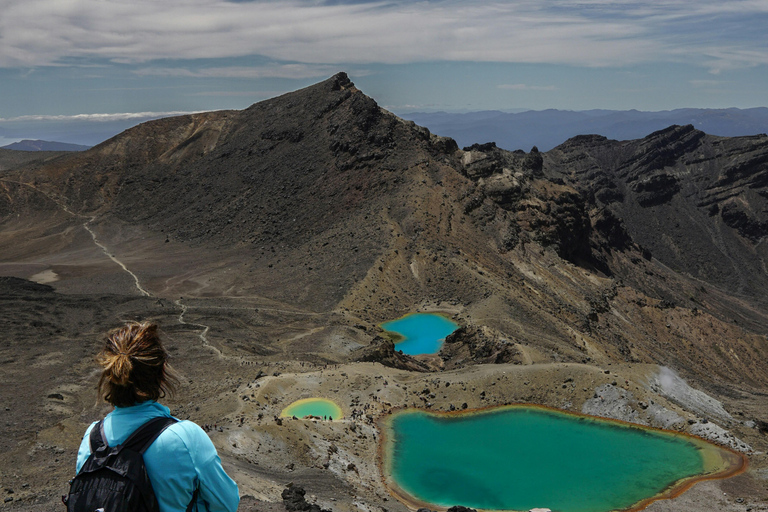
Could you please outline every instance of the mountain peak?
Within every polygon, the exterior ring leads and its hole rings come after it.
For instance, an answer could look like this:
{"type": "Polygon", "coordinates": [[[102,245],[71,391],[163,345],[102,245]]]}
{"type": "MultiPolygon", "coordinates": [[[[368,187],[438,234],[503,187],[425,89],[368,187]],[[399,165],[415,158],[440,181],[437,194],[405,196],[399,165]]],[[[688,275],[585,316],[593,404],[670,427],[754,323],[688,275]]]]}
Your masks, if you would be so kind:
{"type": "Polygon", "coordinates": [[[347,89],[355,87],[354,83],[351,80],[348,76],[347,73],[342,71],[338,73],[326,81],[332,83],[335,90],[343,89],[347,89]]]}

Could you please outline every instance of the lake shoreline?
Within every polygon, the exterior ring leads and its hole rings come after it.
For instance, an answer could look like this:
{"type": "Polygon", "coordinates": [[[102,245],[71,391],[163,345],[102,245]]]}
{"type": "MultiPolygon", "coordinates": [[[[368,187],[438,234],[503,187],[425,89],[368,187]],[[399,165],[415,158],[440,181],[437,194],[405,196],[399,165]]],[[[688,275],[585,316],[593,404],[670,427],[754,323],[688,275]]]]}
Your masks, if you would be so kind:
{"type": "Polygon", "coordinates": [[[395,349],[405,354],[412,356],[437,354],[440,350],[446,337],[459,328],[459,324],[452,320],[447,313],[439,311],[431,311],[429,312],[421,312],[409,313],[398,318],[378,324],[395,344],[395,349]]]}
{"type": "MultiPolygon", "coordinates": [[[[643,510],[656,501],[676,498],[699,482],[729,478],[745,472],[749,464],[746,455],[695,435],[677,431],[647,426],[625,421],[569,411],[544,405],[527,403],[510,404],[494,405],[473,409],[450,411],[431,411],[424,409],[409,407],[396,408],[379,418],[377,425],[380,435],[377,451],[377,462],[382,483],[388,491],[407,507],[413,509],[426,508],[437,511],[444,511],[454,505],[470,506],[460,503],[454,503],[449,506],[435,504],[421,499],[404,490],[396,483],[389,466],[392,462],[392,457],[386,451],[393,449],[392,421],[399,414],[410,411],[439,417],[464,416],[468,417],[498,412],[507,409],[524,409],[544,411],[564,416],[594,420],[601,423],[648,432],[658,432],[688,441],[702,452],[704,473],[676,480],[654,495],[637,502],[628,507],[613,510],[624,512],[633,512],[643,510]],[[716,452],[718,461],[713,456],[716,452]]],[[[515,509],[494,509],[478,508],[478,510],[513,510],[515,509]]]]}
{"type": "Polygon", "coordinates": [[[297,419],[302,419],[308,416],[325,419],[326,415],[331,420],[339,420],[344,418],[342,407],[332,400],[320,397],[311,397],[299,399],[291,403],[281,411],[280,417],[297,417],[297,419]],[[305,413],[299,412],[306,409],[305,413]]]}

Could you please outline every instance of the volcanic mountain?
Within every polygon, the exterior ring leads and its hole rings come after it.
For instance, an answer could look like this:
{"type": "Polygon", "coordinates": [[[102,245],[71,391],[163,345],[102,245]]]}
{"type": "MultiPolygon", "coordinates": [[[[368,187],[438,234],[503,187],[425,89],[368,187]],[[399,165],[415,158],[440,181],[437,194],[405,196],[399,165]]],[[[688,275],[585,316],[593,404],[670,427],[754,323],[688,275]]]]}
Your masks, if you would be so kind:
{"type": "MultiPolygon", "coordinates": [[[[734,440],[764,453],[765,439],[757,428],[767,416],[768,313],[762,291],[767,283],[763,240],[768,232],[768,137],[719,138],[676,125],[636,141],[614,141],[596,136],[579,136],[546,153],[501,150],[491,143],[460,149],[456,143],[385,111],[341,73],[322,83],[238,110],[151,120],[86,151],[20,163],[0,172],[0,268],[5,328],[0,353],[18,392],[2,391],[12,415],[2,468],[19,467],[13,489],[19,511],[50,499],[58,482],[43,478],[34,465],[51,453],[72,451],[87,423],[104,411],[93,403],[91,354],[97,351],[101,332],[127,318],[151,318],[162,325],[191,391],[171,404],[177,416],[224,428],[211,434],[224,458],[242,480],[241,489],[255,509],[268,509],[282,483],[297,481],[339,500],[334,509],[353,509],[353,494],[371,506],[404,507],[389,501],[376,476],[374,413],[415,402],[414,391],[446,380],[446,392],[419,394],[418,403],[445,410],[463,402],[471,408],[523,400],[688,431],[701,427],[698,417],[716,418],[734,440]],[[320,427],[314,441],[301,426],[270,421],[287,399],[314,391],[339,398],[370,409],[371,422],[347,440],[333,425],[320,427]],[[396,352],[377,324],[415,310],[448,312],[461,326],[438,355],[410,357],[396,352]],[[54,377],[46,381],[29,368],[44,368],[54,377]]],[[[756,472],[690,494],[705,504],[707,492],[735,484],[754,503],[766,493],[756,472]]],[[[55,475],[66,476],[70,459],[56,465],[55,475]]],[[[695,431],[704,436],[727,435],[719,428],[695,431]]],[[[751,456],[757,469],[767,464],[760,454],[751,456]]]]}
{"type": "Polygon", "coordinates": [[[89,149],[91,147],[89,146],[52,141],[38,140],[32,140],[26,139],[1,147],[0,149],[5,149],[27,151],[44,151],[48,152],[53,151],[81,151],[89,149]]]}

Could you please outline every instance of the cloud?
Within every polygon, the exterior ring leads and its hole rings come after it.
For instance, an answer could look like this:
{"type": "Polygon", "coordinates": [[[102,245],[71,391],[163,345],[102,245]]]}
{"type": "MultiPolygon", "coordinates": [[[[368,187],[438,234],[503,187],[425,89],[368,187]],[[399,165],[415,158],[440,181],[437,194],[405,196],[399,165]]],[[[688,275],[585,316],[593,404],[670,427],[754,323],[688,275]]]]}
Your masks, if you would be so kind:
{"type": "Polygon", "coordinates": [[[513,2],[471,0],[352,2],[301,0],[234,2],[223,0],[134,0],[127,2],[98,0],[5,0],[0,25],[0,67],[29,67],[60,64],[68,59],[105,59],[113,62],[134,64],[165,59],[209,59],[260,55],[275,60],[300,64],[249,69],[238,67],[144,69],[140,72],[252,78],[270,76],[291,78],[319,76],[324,66],[387,63],[391,64],[433,61],[474,61],[566,64],[580,66],[613,66],[658,60],[711,62],[713,69],[724,69],[724,60],[715,57],[719,53],[737,56],[734,66],[762,65],[768,54],[768,0],[520,0],[513,2]],[[722,20],[735,29],[722,30],[722,20]]]}
{"type": "Polygon", "coordinates": [[[522,84],[503,84],[496,86],[500,89],[508,90],[525,91],[553,91],[558,89],[553,85],[548,85],[542,86],[522,84]]]}
{"type": "Polygon", "coordinates": [[[159,68],[153,67],[137,69],[133,72],[140,76],[215,78],[246,78],[250,79],[265,78],[279,78],[298,79],[324,77],[331,75],[338,71],[338,67],[329,65],[285,64],[274,64],[265,66],[246,66],[212,67],[195,69],[187,67],[159,68]]]}
{"type": "Polygon", "coordinates": [[[194,114],[200,112],[169,111],[171,112],[146,112],[124,113],[101,113],[85,114],[63,115],[27,115],[8,118],[0,118],[0,123],[29,122],[78,122],[82,121],[87,122],[107,122],[136,120],[140,119],[144,120],[183,115],[194,114]]]}
{"type": "Polygon", "coordinates": [[[694,87],[700,88],[719,87],[726,85],[730,82],[719,80],[713,80],[697,79],[695,80],[690,80],[689,83],[694,87]]]}
{"type": "Polygon", "coordinates": [[[263,98],[266,99],[278,96],[291,91],[285,90],[259,91],[234,91],[220,90],[218,91],[204,91],[186,94],[185,96],[192,97],[243,97],[253,99],[263,98]]]}
{"type": "Polygon", "coordinates": [[[745,50],[740,48],[730,47],[725,47],[721,48],[714,48],[707,51],[707,65],[711,74],[718,75],[725,71],[751,67],[755,67],[761,65],[768,65],[768,52],[753,50],[745,50]]]}

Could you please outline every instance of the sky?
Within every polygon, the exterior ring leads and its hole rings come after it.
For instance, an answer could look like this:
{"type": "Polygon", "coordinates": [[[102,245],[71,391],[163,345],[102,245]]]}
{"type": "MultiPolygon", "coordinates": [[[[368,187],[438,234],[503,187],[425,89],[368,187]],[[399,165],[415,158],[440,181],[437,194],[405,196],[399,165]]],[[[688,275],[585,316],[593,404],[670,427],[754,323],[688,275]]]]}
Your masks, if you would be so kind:
{"type": "Polygon", "coordinates": [[[21,139],[53,137],[64,142],[95,144],[107,132],[154,117],[219,109],[241,109],[259,101],[318,82],[345,70],[358,87],[385,108],[396,113],[423,111],[635,109],[653,111],[681,108],[768,107],[768,0],[524,0],[516,1],[440,0],[420,1],[394,0],[0,0],[0,143],[21,139]]]}

